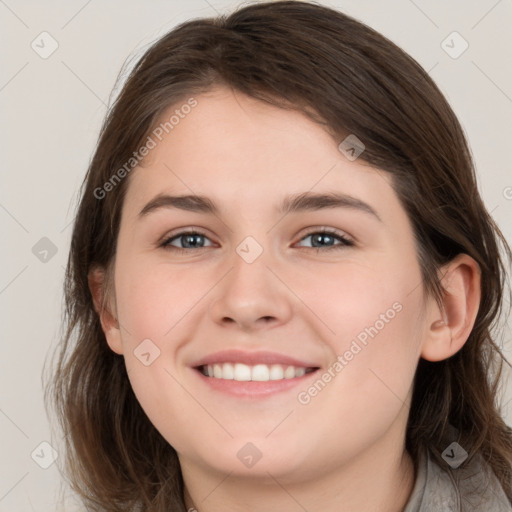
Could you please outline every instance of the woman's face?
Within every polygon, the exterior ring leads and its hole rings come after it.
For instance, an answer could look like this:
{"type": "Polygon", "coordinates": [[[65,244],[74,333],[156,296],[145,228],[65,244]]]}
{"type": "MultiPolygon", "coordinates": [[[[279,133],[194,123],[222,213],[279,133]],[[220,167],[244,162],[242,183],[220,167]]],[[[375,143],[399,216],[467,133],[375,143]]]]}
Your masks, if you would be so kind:
{"type": "MultiPolygon", "coordinates": [[[[402,446],[413,379],[426,326],[421,280],[411,225],[391,186],[389,176],[356,158],[358,149],[341,152],[338,144],[318,125],[298,112],[282,110],[221,87],[195,97],[197,106],[180,110],[179,122],[158,137],[146,163],[132,172],[123,208],[114,270],[116,310],[120,331],[114,327],[106,332],[110,348],[124,356],[131,385],[150,421],[179,454],[181,464],[254,477],[270,473],[283,482],[325,472],[371,452],[402,446]],[[179,237],[185,231],[199,234],[179,237]]],[[[161,120],[166,121],[180,105],[175,105],[161,120]]]]}

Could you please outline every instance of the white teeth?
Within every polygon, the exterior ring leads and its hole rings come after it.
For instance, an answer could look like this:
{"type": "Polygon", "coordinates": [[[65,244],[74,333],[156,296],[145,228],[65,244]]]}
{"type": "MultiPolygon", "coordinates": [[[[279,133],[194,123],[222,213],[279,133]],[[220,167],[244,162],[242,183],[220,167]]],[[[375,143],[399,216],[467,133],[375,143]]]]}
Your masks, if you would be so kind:
{"type": "Polygon", "coordinates": [[[218,377],[228,380],[233,380],[234,378],[234,368],[232,364],[228,363],[224,363],[222,367],[222,373],[221,377],[218,377]]]}
{"type": "Polygon", "coordinates": [[[272,365],[270,368],[270,380],[282,380],[284,377],[284,371],[282,366],[280,365],[272,365]]]}
{"type": "Polygon", "coordinates": [[[222,378],[223,373],[223,369],[220,364],[217,364],[213,365],[213,374],[215,378],[222,378]]]}
{"type": "Polygon", "coordinates": [[[271,381],[295,378],[304,376],[306,373],[306,368],[302,367],[286,366],[275,364],[271,365],[259,364],[251,366],[240,363],[233,364],[231,363],[208,365],[203,370],[208,377],[227,380],[246,381],[271,381]]]}
{"type": "Polygon", "coordinates": [[[253,381],[268,381],[269,379],[269,374],[270,372],[268,366],[263,364],[260,364],[253,367],[251,372],[251,376],[253,381]]]}
{"type": "Polygon", "coordinates": [[[305,375],[305,373],[306,369],[302,367],[295,369],[295,377],[300,377],[304,375],[305,375]]]}
{"type": "Polygon", "coordinates": [[[244,364],[236,363],[234,367],[234,380],[241,381],[250,381],[251,379],[251,367],[244,364]]]}
{"type": "Polygon", "coordinates": [[[285,379],[289,379],[295,377],[295,370],[293,366],[289,366],[285,369],[284,373],[284,377],[285,379]]]}

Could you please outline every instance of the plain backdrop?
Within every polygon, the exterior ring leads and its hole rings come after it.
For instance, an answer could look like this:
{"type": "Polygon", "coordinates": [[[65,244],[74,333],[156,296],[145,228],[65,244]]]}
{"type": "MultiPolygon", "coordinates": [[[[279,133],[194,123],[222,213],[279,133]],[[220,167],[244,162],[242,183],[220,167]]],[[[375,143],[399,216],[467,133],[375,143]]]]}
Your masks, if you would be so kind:
{"type": "MultiPolygon", "coordinates": [[[[0,78],[0,99],[2,134],[0,205],[2,252],[0,276],[1,339],[0,358],[0,512],[48,512],[75,510],[71,499],[58,506],[58,495],[63,479],[55,462],[46,469],[40,466],[51,461],[49,443],[59,451],[59,434],[52,430],[43,405],[42,370],[49,351],[58,343],[61,316],[62,286],[77,193],[90,160],[115,81],[124,61],[182,21],[227,12],[241,3],[224,0],[110,1],[88,0],[58,1],[0,0],[1,67],[0,78]]],[[[449,100],[468,137],[477,167],[480,191],[487,206],[510,243],[512,239],[512,176],[510,158],[512,115],[512,46],[511,42],[512,0],[386,0],[334,0],[318,2],[334,7],[368,24],[402,47],[427,70],[449,100]]],[[[503,403],[507,423],[512,424],[512,392],[505,385],[503,403]]],[[[508,327],[502,341],[511,339],[508,327]]]]}

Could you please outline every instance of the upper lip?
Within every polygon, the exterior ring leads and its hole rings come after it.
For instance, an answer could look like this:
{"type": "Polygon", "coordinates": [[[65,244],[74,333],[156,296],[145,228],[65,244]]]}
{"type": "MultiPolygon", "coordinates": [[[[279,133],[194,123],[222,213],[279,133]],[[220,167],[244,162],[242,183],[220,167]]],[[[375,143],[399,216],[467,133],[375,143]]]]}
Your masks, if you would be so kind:
{"type": "Polygon", "coordinates": [[[237,349],[227,349],[210,354],[195,361],[191,366],[195,368],[207,365],[226,363],[240,363],[248,365],[265,364],[269,365],[276,364],[299,367],[310,368],[318,368],[318,364],[312,363],[282,354],[268,351],[245,351],[237,349]]]}

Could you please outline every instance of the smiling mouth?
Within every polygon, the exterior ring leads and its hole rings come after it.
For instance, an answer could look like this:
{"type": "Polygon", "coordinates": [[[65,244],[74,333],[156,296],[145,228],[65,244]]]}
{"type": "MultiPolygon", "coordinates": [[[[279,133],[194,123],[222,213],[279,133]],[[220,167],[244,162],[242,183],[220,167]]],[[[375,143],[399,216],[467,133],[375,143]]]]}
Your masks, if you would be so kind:
{"type": "Polygon", "coordinates": [[[274,381],[287,380],[300,377],[318,370],[318,367],[303,367],[288,365],[273,364],[271,365],[264,364],[248,365],[241,363],[219,363],[221,364],[202,365],[197,368],[203,375],[214,379],[229,380],[248,382],[250,381],[257,382],[274,381]]]}

